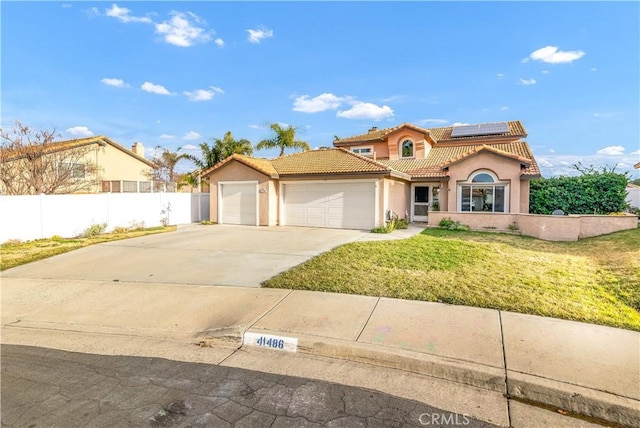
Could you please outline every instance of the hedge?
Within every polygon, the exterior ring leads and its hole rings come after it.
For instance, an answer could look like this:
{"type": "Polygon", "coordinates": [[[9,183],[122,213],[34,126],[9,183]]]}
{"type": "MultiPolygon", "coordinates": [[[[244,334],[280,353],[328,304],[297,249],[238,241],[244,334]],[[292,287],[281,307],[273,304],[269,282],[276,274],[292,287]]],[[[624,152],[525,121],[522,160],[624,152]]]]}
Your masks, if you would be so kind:
{"type": "Polygon", "coordinates": [[[575,166],[583,174],[579,176],[563,176],[551,178],[543,178],[531,180],[530,185],[530,214],[550,214],[555,210],[559,209],[568,214],[607,214],[624,211],[628,205],[626,201],[627,192],[626,187],[628,180],[627,173],[615,173],[613,169],[609,170],[605,168],[598,170],[591,168],[585,170],[575,166]]]}

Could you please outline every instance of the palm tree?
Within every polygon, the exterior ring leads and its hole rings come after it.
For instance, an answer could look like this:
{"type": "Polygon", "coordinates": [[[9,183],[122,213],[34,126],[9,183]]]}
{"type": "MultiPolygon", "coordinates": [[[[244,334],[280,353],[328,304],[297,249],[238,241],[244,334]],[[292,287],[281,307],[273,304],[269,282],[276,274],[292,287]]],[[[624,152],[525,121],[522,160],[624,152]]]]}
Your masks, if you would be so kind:
{"type": "Polygon", "coordinates": [[[214,138],[212,146],[204,142],[200,144],[201,158],[190,154],[185,154],[185,158],[191,160],[201,170],[205,170],[211,168],[219,162],[234,154],[252,155],[253,151],[253,147],[250,141],[245,139],[235,140],[232,135],[231,131],[227,131],[222,139],[214,138]]]}
{"type": "Polygon", "coordinates": [[[162,147],[158,146],[155,148],[162,151],[159,156],[157,154],[151,161],[156,164],[156,168],[152,172],[152,176],[154,180],[169,182],[175,182],[177,175],[175,171],[175,168],[178,162],[182,159],[188,158],[188,155],[183,153],[177,153],[181,149],[179,148],[174,152],[162,147]]]}
{"type": "Polygon", "coordinates": [[[284,129],[279,123],[274,123],[270,125],[271,130],[276,134],[273,138],[262,140],[256,146],[257,150],[277,148],[280,148],[280,157],[284,155],[285,149],[289,148],[294,149],[310,150],[310,146],[307,142],[295,139],[296,130],[298,129],[290,125],[284,129]]]}

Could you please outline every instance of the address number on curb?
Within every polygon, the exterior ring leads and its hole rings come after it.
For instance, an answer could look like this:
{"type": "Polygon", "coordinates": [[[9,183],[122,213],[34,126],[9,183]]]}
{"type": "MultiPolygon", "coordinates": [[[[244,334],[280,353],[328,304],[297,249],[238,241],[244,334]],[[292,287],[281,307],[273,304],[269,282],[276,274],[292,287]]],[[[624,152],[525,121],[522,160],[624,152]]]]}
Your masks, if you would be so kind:
{"type": "Polygon", "coordinates": [[[297,352],[298,339],[296,338],[277,336],[256,333],[248,332],[244,332],[243,344],[261,347],[276,350],[281,350],[293,352],[297,352]]]}

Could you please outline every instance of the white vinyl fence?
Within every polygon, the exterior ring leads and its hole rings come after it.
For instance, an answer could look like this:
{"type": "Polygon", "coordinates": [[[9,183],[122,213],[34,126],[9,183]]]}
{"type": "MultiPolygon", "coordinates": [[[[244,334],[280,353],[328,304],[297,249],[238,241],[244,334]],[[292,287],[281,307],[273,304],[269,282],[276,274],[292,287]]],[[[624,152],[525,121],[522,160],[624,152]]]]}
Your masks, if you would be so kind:
{"type": "Polygon", "coordinates": [[[107,223],[107,232],[117,227],[128,227],[135,224],[150,227],[161,225],[164,219],[170,224],[185,224],[209,220],[209,193],[103,193],[97,194],[0,196],[0,243],[11,239],[28,240],[47,238],[56,235],[64,237],[75,237],[92,225],[107,223]]]}
{"type": "Polygon", "coordinates": [[[626,201],[633,207],[635,207],[640,208],[640,188],[636,187],[628,187],[626,188],[627,192],[627,196],[626,201]]]}

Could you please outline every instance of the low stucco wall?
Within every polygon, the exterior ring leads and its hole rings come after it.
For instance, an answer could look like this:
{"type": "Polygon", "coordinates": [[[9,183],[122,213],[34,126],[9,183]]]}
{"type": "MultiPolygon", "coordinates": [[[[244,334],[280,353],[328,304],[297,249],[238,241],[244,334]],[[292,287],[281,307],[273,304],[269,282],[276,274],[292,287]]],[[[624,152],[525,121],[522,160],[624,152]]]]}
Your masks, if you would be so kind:
{"type": "Polygon", "coordinates": [[[463,224],[467,225],[474,230],[485,230],[490,229],[509,230],[509,226],[515,224],[522,234],[544,240],[555,241],[574,241],[579,239],[607,234],[623,230],[635,229],[638,225],[638,217],[630,214],[617,216],[601,215],[580,215],[558,216],[527,214],[493,213],[464,213],[439,211],[429,213],[429,224],[437,226],[441,219],[448,217],[463,224]]]}

